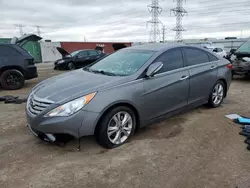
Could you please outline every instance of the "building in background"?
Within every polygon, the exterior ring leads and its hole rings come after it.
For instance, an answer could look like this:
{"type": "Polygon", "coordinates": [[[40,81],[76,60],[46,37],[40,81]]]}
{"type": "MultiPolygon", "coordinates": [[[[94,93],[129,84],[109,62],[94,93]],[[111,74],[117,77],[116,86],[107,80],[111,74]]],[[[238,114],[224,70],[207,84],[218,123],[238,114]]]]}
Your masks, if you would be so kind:
{"type": "MultiPolygon", "coordinates": [[[[132,43],[130,42],[123,43],[113,42],[53,42],[49,41],[44,41],[34,42],[30,41],[28,42],[22,47],[27,51],[34,57],[35,61],[35,63],[39,63],[43,62],[43,63],[56,61],[58,59],[62,58],[61,54],[57,51],[56,47],[61,47],[63,48],[70,53],[77,50],[90,49],[102,49],[103,52],[108,53],[112,53],[115,51],[113,47],[113,44],[123,44],[127,46],[128,47],[132,45],[132,43]]],[[[11,39],[12,38],[0,38],[0,43],[10,43],[11,39]]]]}
{"type": "Polygon", "coordinates": [[[40,41],[40,44],[42,60],[43,63],[52,62],[53,62],[63,57],[61,55],[56,48],[59,47],[61,47],[61,43],[59,42],[46,42],[42,41],[41,43],[40,41]]]}
{"type": "MultiPolygon", "coordinates": [[[[118,42],[61,42],[61,47],[70,53],[77,50],[88,49],[96,49],[96,47],[100,47],[102,48],[104,53],[113,53],[115,51],[113,47],[113,44],[122,44],[118,42]]],[[[125,43],[121,43],[129,47],[133,44],[131,42],[127,42],[125,43]]]]}

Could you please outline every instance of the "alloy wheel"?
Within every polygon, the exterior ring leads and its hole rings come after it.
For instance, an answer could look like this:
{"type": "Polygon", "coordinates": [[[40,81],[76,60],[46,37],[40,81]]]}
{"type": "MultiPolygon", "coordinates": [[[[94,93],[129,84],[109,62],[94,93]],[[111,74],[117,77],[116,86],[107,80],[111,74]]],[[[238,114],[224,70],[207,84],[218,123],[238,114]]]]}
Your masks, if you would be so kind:
{"type": "Polygon", "coordinates": [[[75,68],[75,66],[71,61],[68,65],[69,70],[74,70],[75,68]]]}
{"type": "Polygon", "coordinates": [[[220,104],[223,99],[224,93],[224,89],[222,84],[221,83],[217,83],[214,88],[213,91],[212,96],[212,100],[215,105],[216,105],[220,104]]]}
{"type": "Polygon", "coordinates": [[[6,84],[10,86],[18,86],[20,84],[22,77],[20,75],[16,74],[8,74],[10,75],[6,76],[5,81],[6,84]]]}
{"type": "Polygon", "coordinates": [[[128,112],[122,111],[123,112],[119,112],[114,115],[109,122],[108,126],[107,131],[108,138],[110,142],[117,145],[117,144],[121,144],[125,142],[128,138],[130,135],[132,131],[133,125],[132,117],[131,116],[128,112]]]}

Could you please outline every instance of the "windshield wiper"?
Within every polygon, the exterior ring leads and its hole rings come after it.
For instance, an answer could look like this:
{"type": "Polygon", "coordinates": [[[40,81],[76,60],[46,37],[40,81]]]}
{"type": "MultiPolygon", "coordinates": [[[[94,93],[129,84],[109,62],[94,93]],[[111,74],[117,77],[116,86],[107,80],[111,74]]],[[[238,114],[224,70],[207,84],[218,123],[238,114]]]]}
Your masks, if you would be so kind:
{"type": "Polygon", "coordinates": [[[116,76],[116,74],[114,73],[108,72],[101,70],[94,70],[88,69],[90,72],[97,73],[110,76],[116,76]]]}

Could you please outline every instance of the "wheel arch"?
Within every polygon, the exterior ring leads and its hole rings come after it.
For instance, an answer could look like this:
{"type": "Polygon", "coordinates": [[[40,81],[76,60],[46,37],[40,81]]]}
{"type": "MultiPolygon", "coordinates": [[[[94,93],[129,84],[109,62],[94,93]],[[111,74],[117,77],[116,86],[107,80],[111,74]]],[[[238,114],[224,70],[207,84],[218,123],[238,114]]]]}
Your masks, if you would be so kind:
{"type": "Polygon", "coordinates": [[[228,87],[226,79],[222,78],[221,77],[218,81],[224,82],[223,83],[225,86],[224,90],[225,89],[226,90],[224,94],[224,98],[226,98],[227,94],[228,87]]]}
{"type": "Polygon", "coordinates": [[[96,122],[94,133],[96,135],[97,130],[99,129],[100,123],[101,122],[103,117],[110,111],[115,108],[121,106],[125,106],[131,109],[132,109],[135,114],[136,118],[136,124],[135,131],[137,131],[140,127],[140,115],[138,111],[134,105],[126,101],[122,101],[112,104],[105,108],[101,114],[96,122]]]}
{"type": "Polygon", "coordinates": [[[0,68],[0,76],[4,71],[12,69],[15,69],[21,72],[24,76],[25,77],[26,77],[25,70],[20,66],[13,65],[9,66],[5,66],[0,68]]]}
{"type": "Polygon", "coordinates": [[[73,60],[68,60],[70,61],[66,62],[66,66],[69,70],[68,64],[69,66],[69,63],[72,63],[75,67],[76,69],[76,62],[73,60]]]}

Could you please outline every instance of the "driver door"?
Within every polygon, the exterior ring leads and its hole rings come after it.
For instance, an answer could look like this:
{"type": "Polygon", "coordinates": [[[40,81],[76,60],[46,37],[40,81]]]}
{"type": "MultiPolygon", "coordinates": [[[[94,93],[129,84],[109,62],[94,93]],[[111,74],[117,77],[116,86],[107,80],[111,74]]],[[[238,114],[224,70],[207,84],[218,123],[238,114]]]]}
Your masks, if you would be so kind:
{"type": "Polygon", "coordinates": [[[188,104],[189,82],[189,73],[188,69],[184,67],[183,55],[180,48],[177,48],[166,51],[160,57],[155,60],[155,62],[162,62],[164,67],[152,77],[144,79],[144,92],[143,94],[145,106],[144,111],[144,116],[149,120],[156,118],[183,107],[188,104]]]}
{"type": "Polygon", "coordinates": [[[79,67],[83,67],[87,65],[88,65],[90,59],[89,54],[89,52],[87,51],[82,51],[77,54],[75,62],[76,62],[76,66],[79,67]]]}

